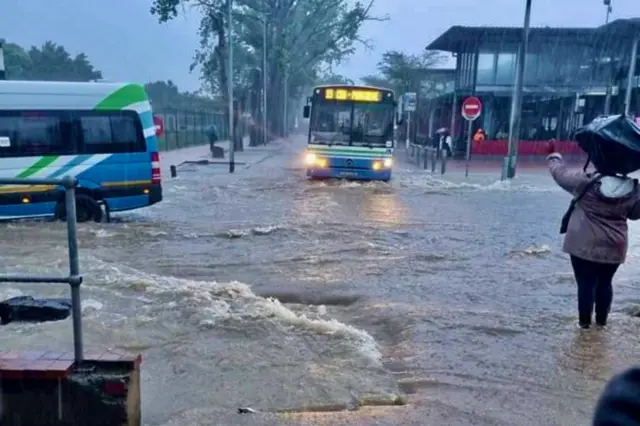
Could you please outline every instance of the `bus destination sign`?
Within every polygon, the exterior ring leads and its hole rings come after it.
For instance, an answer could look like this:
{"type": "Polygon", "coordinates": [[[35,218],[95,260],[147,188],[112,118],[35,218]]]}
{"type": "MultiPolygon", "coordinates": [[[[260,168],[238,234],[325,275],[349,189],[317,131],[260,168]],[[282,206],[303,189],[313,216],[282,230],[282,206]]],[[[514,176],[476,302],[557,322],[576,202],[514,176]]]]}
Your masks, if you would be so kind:
{"type": "Polygon", "coordinates": [[[327,100],[343,101],[362,102],[380,102],[382,99],[382,92],[378,90],[350,89],[338,88],[340,89],[327,88],[324,92],[324,99],[327,100]]]}

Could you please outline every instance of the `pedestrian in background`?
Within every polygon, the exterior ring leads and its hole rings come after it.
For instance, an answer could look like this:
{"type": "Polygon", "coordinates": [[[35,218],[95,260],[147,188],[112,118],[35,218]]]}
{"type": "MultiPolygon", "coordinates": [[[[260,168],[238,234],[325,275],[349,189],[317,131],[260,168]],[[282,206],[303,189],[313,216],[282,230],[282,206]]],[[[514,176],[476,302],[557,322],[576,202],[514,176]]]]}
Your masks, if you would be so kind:
{"type": "Polygon", "coordinates": [[[575,171],[569,170],[563,160],[562,155],[555,151],[555,143],[549,142],[547,148],[549,170],[556,183],[574,197],[562,221],[560,233],[565,234],[563,248],[570,256],[578,291],[579,328],[588,329],[592,324],[592,314],[595,306],[595,323],[600,326],[606,325],[613,298],[612,280],[618,268],[625,260],[628,244],[628,231],[627,220],[640,220],[640,193],[637,180],[599,169],[594,173],[586,173],[586,165],[583,171],[575,171]]]}

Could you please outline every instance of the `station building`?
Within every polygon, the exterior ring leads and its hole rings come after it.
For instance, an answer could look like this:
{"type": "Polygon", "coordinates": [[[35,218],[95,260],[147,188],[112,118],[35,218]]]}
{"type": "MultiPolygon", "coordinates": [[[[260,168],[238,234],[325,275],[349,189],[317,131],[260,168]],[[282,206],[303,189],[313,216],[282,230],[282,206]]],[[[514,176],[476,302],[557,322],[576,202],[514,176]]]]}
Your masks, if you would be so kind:
{"type": "MultiPolygon", "coordinates": [[[[633,41],[640,32],[640,19],[619,20],[598,28],[530,28],[525,65],[519,151],[520,155],[542,154],[544,144],[554,138],[563,153],[580,153],[579,148],[569,139],[572,131],[608,110],[612,114],[623,113],[633,41]]],[[[420,101],[411,130],[416,141],[434,140],[436,130],[444,126],[452,130],[454,151],[459,154],[466,150],[467,124],[460,114],[464,98],[473,95],[482,100],[483,110],[481,115],[473,124],[473,132],[482,127],[486,136],[484,141],[472,144],[472,154],[506,155],[513,87],[515,81],[517,57],[522,37],[522,28],[453,26],[428,45],[425,49],[452,53],[457,66],[448,75],[447,90],[432,98],[420,101]]],[[[631,113],[640,116],[640,63],[638,63],[632,82],[631,113]]],[[[438,70],[438,78],[445,74],[438,70]]],[[[635,61],[640,62],[636,54],[635,61]]]]}

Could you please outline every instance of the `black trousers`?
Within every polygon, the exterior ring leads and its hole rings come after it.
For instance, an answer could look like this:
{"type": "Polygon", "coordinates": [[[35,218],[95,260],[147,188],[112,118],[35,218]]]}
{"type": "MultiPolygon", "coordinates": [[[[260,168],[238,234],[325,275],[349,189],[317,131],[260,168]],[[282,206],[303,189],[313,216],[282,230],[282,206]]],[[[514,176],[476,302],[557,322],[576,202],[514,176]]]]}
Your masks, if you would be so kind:
{"type": "Polygon", "coordinates": [[[595,303],[596,323],[600,325],[606,325],[608,315],[611,307],[613,296],[612,280],[620,264],[608,264],[589,261],[575,256],[571,256],[571,261],[578,289],[578,300],[579,322],[581,326],[591,326],[592,318],[595,303]]]}

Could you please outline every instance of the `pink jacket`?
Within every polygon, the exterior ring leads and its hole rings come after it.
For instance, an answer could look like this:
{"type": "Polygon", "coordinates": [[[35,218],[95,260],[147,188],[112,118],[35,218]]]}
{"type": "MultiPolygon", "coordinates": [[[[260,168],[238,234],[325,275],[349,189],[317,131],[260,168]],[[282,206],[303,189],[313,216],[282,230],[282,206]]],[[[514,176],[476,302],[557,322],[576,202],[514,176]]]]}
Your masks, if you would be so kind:
{"type": "MultiPolygon", "coordinates": [[[[571,216],[564,241],[563,250],[567,253],[586,260],[603,263],[616,264],[624,263],[628,246],[628,232],[627,219],[636,220],[640,219],[640,188],[636,179],[624,177],[605,176],[591,186],[576,206],[571,216]]],[[[588,182],[594,178],[594,174],[571,170],[567,168],[560,154],[554,153],[547,157],[550,173],[558,185],[575,197],[583,190],[588,182]]]]}

